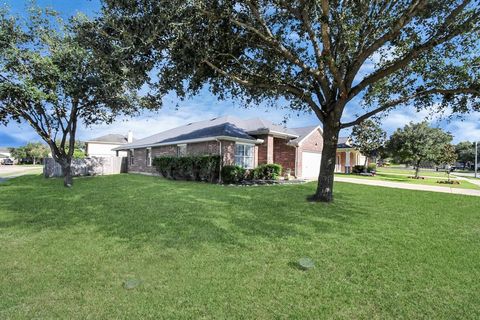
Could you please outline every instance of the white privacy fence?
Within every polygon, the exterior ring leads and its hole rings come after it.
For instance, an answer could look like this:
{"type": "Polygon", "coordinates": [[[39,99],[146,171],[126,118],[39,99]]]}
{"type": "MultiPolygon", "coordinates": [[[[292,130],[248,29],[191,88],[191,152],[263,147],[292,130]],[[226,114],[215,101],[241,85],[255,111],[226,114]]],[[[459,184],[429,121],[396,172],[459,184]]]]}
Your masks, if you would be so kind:
{"type": "MultiPolygon", "coordinates": [[[[89,157],[91,158],[77,159],[73,159],[71,169],[73,176],[83,176],[106,175],[123,173],[127,172],[127,157],[89,157]]],[[[52,158],[46,158],[44,161],[44,177],[59,177],[63,176],[62,167],[52,158]]]]}

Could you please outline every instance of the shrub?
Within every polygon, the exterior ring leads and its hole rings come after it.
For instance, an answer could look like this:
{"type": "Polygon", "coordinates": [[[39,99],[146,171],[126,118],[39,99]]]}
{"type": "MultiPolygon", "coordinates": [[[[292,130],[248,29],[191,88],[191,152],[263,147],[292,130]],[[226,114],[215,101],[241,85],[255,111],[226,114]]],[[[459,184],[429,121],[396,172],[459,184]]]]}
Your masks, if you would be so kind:
{"type": "Polygon", "coordinates": [[[252,172],[250,175],[251,179],[257,180],[277,180],[279,177],[282,171],[282,166],[278,164],[263,164],[252,170],[252,172]]]}
{"type": "MultiPolygon", "coordinates": [[[[352,169],[352,173],[359,174],[364,172],[364,165],[354,165],[352,169]]],[[[372,163],[367,166],[367,172],[370,173],[373,171],[376,171],[376,164],[372,163]]]]}
{"type": "Polygon", "coordinates": [[[362,165],[355,165],[354,167],[353,165],[352,172],[352,173],[356,174],[363,173],[364,171],[364,166],[362,165]]]}
{"type": "Polygon", "coordinates": [[[246,176],[246,169],[236,165],[227,165],[222,167],[221,175],[223,183],[238,183],[244,180],[246,176]]]}
{"type": "Polygon", "coordinates": [[[177,180],[186,180],[203,181],[214,182],[218,180],[221,157],[217,155],[204,155],[202,156],[195,156],[177,157],[167,156],[157,157],[152,161],[158,172],[165,178],[177,180]]]}

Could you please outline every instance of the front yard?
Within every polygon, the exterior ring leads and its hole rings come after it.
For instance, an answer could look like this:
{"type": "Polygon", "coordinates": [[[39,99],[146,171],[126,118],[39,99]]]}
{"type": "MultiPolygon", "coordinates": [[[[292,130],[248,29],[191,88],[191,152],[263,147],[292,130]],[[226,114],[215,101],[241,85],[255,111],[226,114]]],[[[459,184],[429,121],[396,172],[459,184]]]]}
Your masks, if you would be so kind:
{"type": "Polygon", "coordinates": [[[425,185],[441,187],[446,187],[477,190],[480,190],[480,186],[473,184],[466,180],[459,180],[453,176],[450,177],[450,179],[455,181],[459,181],[459,184],[441,184],[436,181],[448,180],[446,176],[437,178],[433,177],[425,176],[421,175],[422,179],[411,179],[408,175],[379,172],[374,176],[366,176],[355,174],[345,174],[337,173],[336,175],[338,176],[357,179],[380,180],[382,181],[399,182],[413,184],[425,185]]]}
{"type": "Polygon", "coordinates": [[[61,180],[46,180],[38,176],[22,177],[0,184],[0,318],[150,318],[154,319],[227,318],[231,319],[310,318],[378,318],[480,318],[480,198],[473,197],[336,183],[336,203],[329,205],[308,202],[304,199],[314,192],[315,184],[255,187],[227,187],[199,183],[170,181],[138,174],[76,179],[73,189],[64,189],[61,180]],[[300,271],[294,263],[303,256],[315,260],[315,269],[300,271]],[[128,290],[121,285],[130,278],[143,281],[138,287],[128,290]]]}

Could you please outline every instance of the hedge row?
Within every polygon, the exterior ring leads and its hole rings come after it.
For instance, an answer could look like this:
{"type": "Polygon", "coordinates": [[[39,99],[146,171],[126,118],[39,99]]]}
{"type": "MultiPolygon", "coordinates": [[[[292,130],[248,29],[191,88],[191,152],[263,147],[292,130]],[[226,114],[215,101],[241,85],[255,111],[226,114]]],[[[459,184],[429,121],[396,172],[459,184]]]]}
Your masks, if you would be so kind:
{"type": "Polygon", "coordinates": [[[223,166],[221,174],[223,182],[228,184],[237,183],[241,182],[245,180],[277,180],[282,172],[282,166],[278,164],[263,164],[254,169],[248,170],[236,165],[229,165],[223,166]]]}
{"type": "MultiPolygon", "coordinates": [[[[362,173],[366,170],[365,169],[364,165],[354,165],[352,169],[352,173],[362,173]]],[[[370,173],[374,171],[376,171],[376,164],[372,163],[367,166],[367,172],[370,173]]]]}
{"type": "MultiPolygon", "coordinates": [[[[191,156],[179,157],[167,156],[157,157],[153,159],[153,164],[161,175],[166,178],[176,180],[185,180],[198,181],[217,182],[220,176],[220,171],[221,157],[218,155],[205,155],[203,156],[191,156]]],[[[238,183],[244,180],[274,180],[278,179],[282,171],[282,166],[278,164],[263,164],[254,169],[248,170],[236,165],[227,165],[222,167],[221,175],[223,183],[238,183]]]]}
{"type": "Polygon", "coordinates": [[[219,155],[205,155],[201,156],[192,156],[178,157],[164,156],[155,158],[153,162],[158,172],[164,177],[170,179],[214,182],[218,181],[220,168],[221,159],[219,155]]]}

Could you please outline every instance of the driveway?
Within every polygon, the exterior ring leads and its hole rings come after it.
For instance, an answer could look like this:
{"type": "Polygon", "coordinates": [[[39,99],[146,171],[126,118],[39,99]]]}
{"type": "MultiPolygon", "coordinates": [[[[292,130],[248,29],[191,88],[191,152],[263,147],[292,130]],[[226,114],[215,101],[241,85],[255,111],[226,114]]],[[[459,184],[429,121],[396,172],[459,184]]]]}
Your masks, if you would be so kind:
{"type": "Polygon", "coordinates": [[[0,168],[0,182],[2,182],[8,179],[30,174],[38,174],[42,173],[43,169],[43,166],[36,166],[6,165],[1,165],[0,168]]]}
{"type": "MultiPolygon", "coordinates": [[[[367,185],[394,188],[425,191],[438,192],[466,195],[475,196],[480,196],[480,190],[466,189],[455,188],[440,186],[421,185],[405,183],[376,180],[360,179],[345,177],[341,177],[335,176],[334,180],[340,182],[346,182],[350,183],[367,185]]],[[[468,179],[469,182],[472,182],[471,179],[468,179]]]]}

